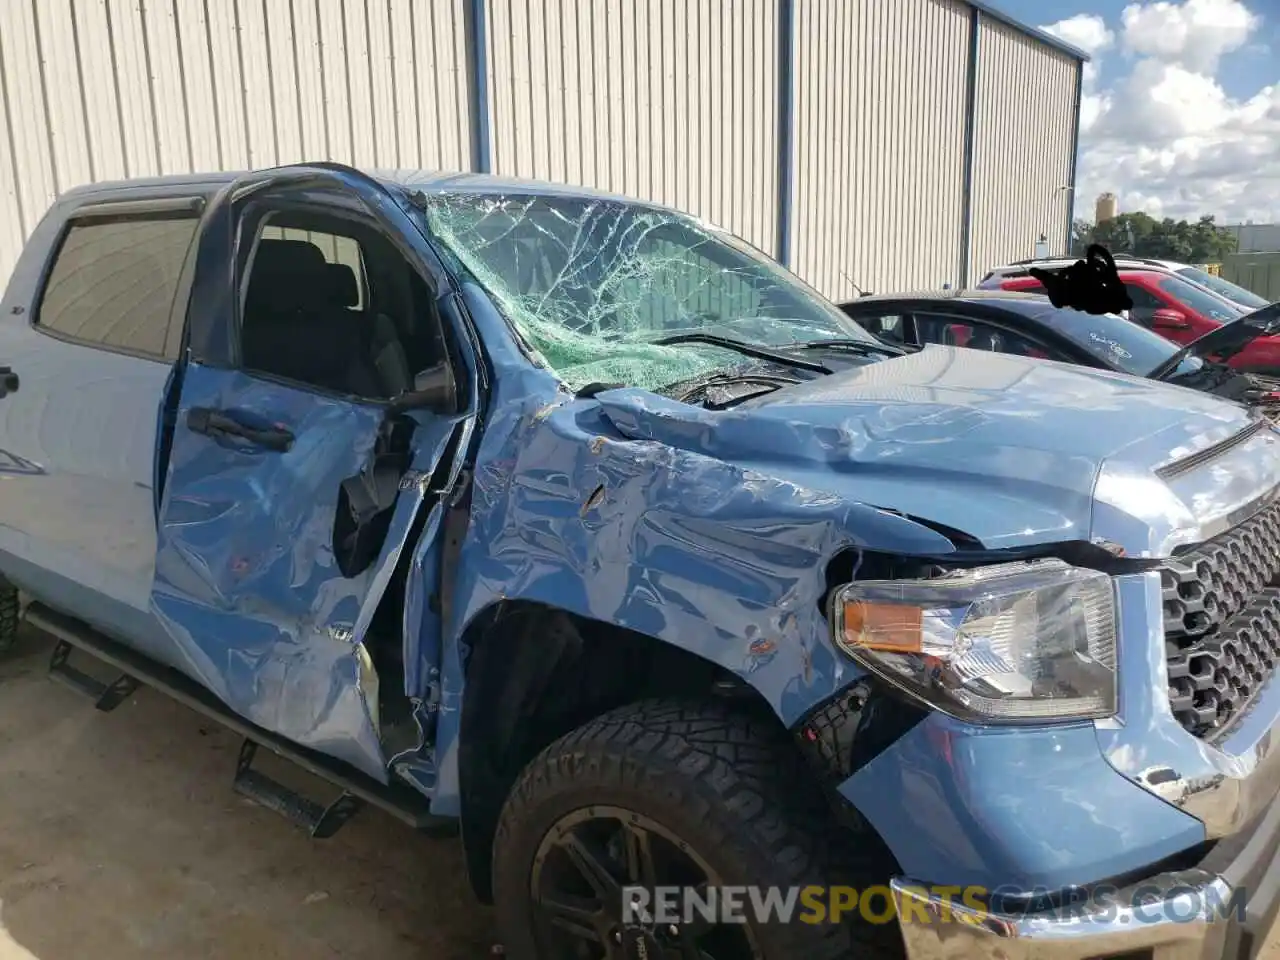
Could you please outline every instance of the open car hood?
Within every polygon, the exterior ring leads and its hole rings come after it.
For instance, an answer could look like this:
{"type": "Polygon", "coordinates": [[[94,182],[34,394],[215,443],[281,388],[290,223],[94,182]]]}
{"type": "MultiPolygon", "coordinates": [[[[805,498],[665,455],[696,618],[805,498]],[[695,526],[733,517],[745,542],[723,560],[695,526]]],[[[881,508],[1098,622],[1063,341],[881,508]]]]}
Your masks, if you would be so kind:
{"type": "Polygon", "coordinates": [[[1244,315],[1193,341],[1185,347],[1187,354],[1197,356],[1205,360],[1215,359],[1223,363],[1242,351],[1255,339],[1280,333],[1280,302],[1276,302],[1244,315]]]}

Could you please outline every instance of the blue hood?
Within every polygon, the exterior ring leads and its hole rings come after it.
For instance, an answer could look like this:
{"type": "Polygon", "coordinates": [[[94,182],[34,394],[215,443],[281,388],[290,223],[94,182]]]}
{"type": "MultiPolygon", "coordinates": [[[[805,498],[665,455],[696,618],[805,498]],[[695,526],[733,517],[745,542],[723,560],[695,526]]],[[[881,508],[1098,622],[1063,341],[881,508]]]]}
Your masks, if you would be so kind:
{"type": "MultiPolygon", "coordinates": [[[[1240,433],[1254,423],[1243,407],[1197,392],[1152,381],[1036,359],[932,345],[915,354],[858,367],[759,397],[725,411],[710,411],[630,389],[600,395],[605,414],[625,436],[651,440],[742,465],[812,490],[899,512],[963,531],[991,548],[1090,538],[1094,533],[1094,495],[1105,463],[1109,476],[1161,484],[1157,500],[1171,492],[1179,504],[1160,503],[1160,510],[1192,513],[1204,503],[1206,477],[1196,476],[1194,503],[1155,472],[1240,433]]],[[[1266,480],[1258,475],[1215,480],[1224,490],[1208,492],[1215,503],[1266,480]]]]}

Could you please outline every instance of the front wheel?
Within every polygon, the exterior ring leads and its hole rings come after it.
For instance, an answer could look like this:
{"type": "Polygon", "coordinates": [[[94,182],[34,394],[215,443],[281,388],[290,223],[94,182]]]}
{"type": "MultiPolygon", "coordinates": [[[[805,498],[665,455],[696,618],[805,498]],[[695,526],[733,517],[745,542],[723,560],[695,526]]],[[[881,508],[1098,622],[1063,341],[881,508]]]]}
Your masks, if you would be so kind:
{"type": "Polygon", "coordinates": [[[16,641],[19,619],[19,598],[17,589],[0,576],[0,655],[5,654],[14,647],[16,641]]]}
{"type": "Polygon", "coordinates": [[[875,876],[831,854],[841,841],[824,800],[800,767],[800,759],[782,732],[712,702],[690,706],[654,700],[607,713],[551,745],[528,766],[504,806],[494,845],[494,895],[506,952],[519,960],[830,960],[899,956],[901,942],[893,922],[878,926],[814,915],[814,902],[827,902],[832,884],[884,884],[888,873],[875,876]],[[816,885],[823,893],[804,901],[797,892],[816,885]],[[793,904],[789,922],[781,915],[789,898],[793,904]],[[623,906],[626,896],[643,898],[629,909],[623,906]],[[776,908],[757,909],[772,894],[776,908]]]}

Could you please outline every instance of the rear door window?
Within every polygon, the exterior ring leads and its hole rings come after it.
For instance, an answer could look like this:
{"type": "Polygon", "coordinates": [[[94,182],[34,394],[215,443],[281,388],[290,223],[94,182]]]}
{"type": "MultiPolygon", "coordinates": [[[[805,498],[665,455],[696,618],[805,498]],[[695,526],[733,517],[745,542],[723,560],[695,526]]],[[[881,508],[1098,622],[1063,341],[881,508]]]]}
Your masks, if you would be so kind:
{"type": "Polygon", "coordinates": [[[181,329],[170,330],[174,301],[186,255],[199,221],[192,217],[144,218],[72,221],[54,260],[34,319],[37,327],[56,336],[90,345],[152,358],[176,359],[181,329]]]}

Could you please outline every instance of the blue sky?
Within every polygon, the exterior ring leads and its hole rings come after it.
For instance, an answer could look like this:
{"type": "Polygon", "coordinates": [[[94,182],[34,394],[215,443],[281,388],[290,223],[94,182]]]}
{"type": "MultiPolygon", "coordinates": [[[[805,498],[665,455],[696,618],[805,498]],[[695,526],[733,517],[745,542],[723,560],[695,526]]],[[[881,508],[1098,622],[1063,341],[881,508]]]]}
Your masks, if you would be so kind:
{"type": "Polygon", "coordinates": [[[1155,215],[1185,217],[1213,214],[1222,222],[1280,221],[1280,0],[993,0],[993,5],[1025,23],[1046,29],[1094,55],[1086,74],[1077,211],[1091,211],[1095,196],[1106,189],[1118,194],[1122,211],[1144,209],[1155,215]]]}

